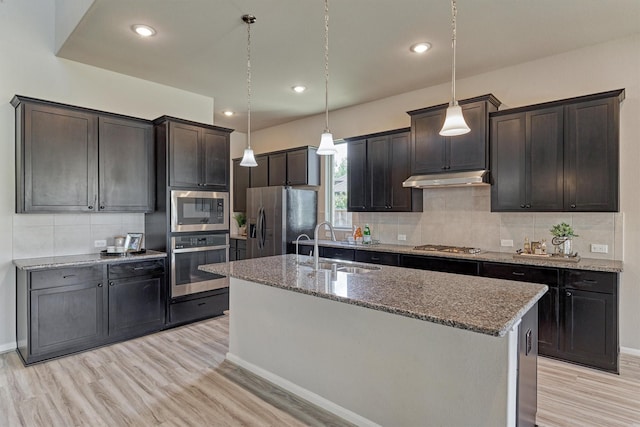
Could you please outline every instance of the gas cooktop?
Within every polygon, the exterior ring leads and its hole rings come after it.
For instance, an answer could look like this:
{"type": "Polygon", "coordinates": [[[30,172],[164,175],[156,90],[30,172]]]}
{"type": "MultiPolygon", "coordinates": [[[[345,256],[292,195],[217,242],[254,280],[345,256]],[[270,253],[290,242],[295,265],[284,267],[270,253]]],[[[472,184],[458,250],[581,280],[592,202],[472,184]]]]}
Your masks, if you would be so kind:
{"type": "Polygon", "coordinates": [[[481,249],[477,248],[468,247],[464,247],[445,245],[439,245],[427,244],[425,245],[415,246],[414,250],[426,251],[435,252],[460,253],[467,254],[476,254],[481,252],[481,249]]]}

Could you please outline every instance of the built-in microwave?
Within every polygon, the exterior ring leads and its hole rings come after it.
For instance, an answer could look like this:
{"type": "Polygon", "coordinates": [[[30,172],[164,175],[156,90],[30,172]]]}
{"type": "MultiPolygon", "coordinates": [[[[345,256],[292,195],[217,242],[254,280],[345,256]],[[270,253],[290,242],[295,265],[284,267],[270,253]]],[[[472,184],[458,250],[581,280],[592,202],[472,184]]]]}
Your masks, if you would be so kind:
{"type": "Polygon", "coordinates": [[[195,191],[189,191],[173,190],[171,193],[171,232],[178,232],[209,231],[223,231],[229,229],[229,193],[221,192],[195,191]]]}

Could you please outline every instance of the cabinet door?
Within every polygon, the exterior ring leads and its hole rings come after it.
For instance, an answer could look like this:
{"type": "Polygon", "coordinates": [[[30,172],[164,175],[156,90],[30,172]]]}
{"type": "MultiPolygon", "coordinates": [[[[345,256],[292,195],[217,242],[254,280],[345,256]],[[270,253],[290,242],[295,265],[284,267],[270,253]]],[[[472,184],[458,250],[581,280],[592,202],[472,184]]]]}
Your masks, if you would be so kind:
{"type": "Polygon", "coordinates": [[[287,153],[287,185],[308,185],[308,157],[309,157],[307,148],[289,151],[287,153]]]}
{"type": "Polygon", "coordinates": [[[525,208],[526,187],[525,152],[525,113],[520,113],[507,115],[490,118],[491,130],[490,144],[492,181],[491,192],[491,211],[519,211],[525,208]]]}
{"type": "Polygon", "coordinates": [[[201,148],[203,155],[201,156],[202,186],[218,187],[219,189],[228,190],[229,186],[229,143],[228,134],[208,129],[202,129],[201,138],[201,148]]]}
{"type": "Polygon", "coordinates": [[[565,209],[571,211],[601,211],[614,212],[619,210],[618,202],[619,128],[619,103],[618,98],[606,99],[569,105],[566,110],[567,118],[566,122],[565,163],[566,170],[565,191],[566,196],[565,209]]]}
{"type": "Polygon", "coordinates": [[[187,187],[199,186],[202,182],[201,172],[198,167],[199,163],[199,141],[201,129],[197,127],[178,123],[169,123],[169,130],[170,151],[169,160],[169,180],[170,186],[187,187]]]}
{"type": "Polygon", "coordinates": [[[605,369],[617,370],[617,359],[618,355],[617,340],[617,328],[614,295],[608,294],[578,290],[569,288],[564,291],[563,299],[564,303],[562,349],[567,359],[605,369]]]}
{"type": "Polygon", "coordinates": [[[284,151],[283,153],[273,154],[269,155],[268,177],[268,186],[282,186],[287,185],[287,165],[286,154],[284,151]]]}
{"type": "Polygon", "coordinates": [[[148,123],[134,120],[127,120],[108,117],[99,117],[99,210],[113,212],[151,212],[154,208],[154,155],[152,133],[152,125],[148,123]]]}
{"type": "Polygon", "coordinates": [[[554,356],[558,354],[559,348],[559,288],[550,286],[547,292],[538,302],[538,308],[539,312],[538,319],[538,342],[540,354],[554,356]]]}
{"type": "Polygon", "coordinates": [[[526,161],[526,188],[525,207],[534,211],[563,211],[564,188],[563,133],[563,107],[555,107],[526,113],[526,151],[525,155],[526,161]]]}
{"type": "Polygon", "coordinates": [[[348,155],[347,182],[347,211],[365,211],[367,202],[367,188],[366,184],[367,180],[367,140],[357,140],[355,141],[348,141],[348,147],[347,145],[348,155]]]}
{"type": "Polygon", "coordinates": [[[447,160],[445,165],[448,171],[482,170],[488,169],[487,164],[487,120],[486,101],[481,101],[468,104],[461,106],[464,118],[471,130],[468,134],[460,135],[447,138],[447,160]]]}
{"type": "Polygon", "coordinates": [[[250,187],[250,176],[252,168],[240,166],[241,159],[233,160],[233,212],[246,212],[246,189],[250,187]]]}
{"type": "MultiPolygon", "coordinates": [[[[411,175],[410,166],[411,162],[410,147],[410,136],[408,132],[389,136],[389,168],[388,175],[390,180],[388,185],[390,209],[394,211],[412,211],[412,189],[403,187],[402,183],[411,175]]],[[[420,198],[423,192],[420,189],[420,198]]]]}
{"type": "Polygon", "coordinates": [[[257,187],[265,187],[269,185],[269,158],[265,155],[260,156],[255,156],[258,166],[249,168],[250,170],[250,187],[254,188],[257,187]]]}
{"type": "Polygon", "coordinates": [[[109,282],[108,292],[109,298],[109,339],[119,339],[161,329],[164,324],[165,314],[165,307],[163,295],[164,281],[163,276],[157,277],[150,277],[136,277],[125,279],[113,280],[109,282]]]}
{"type": "Polygon", "coordinates": [[[98,137],[97,115],[69,109],[26,103],[24,107],[23,141],[24,159],[17,165],[19,177],[17,184],[25,188],[17,189],[19,200],[24,191],[24,204],[18,203],[17,210],[27,212],[84,211],[97,212],[98,182],[98,137]],[[23,177],[24,183],[20,182],[23,177]]]}
{"type": "Polygon", "coordinates": [[[103,338],[104,300],[104,288],[101,282],[87,282],[82,284],[35,290],[31,292],[30,305],[31,355],[36,356],[48,354],[52,356],[76,351],[94,346],[103,338]]]}
{"type": "Polygon", "coordinates": [[[367,174],[367,188],[365,192],[367,195],[367,201],[366,205],[370,211],[388,211],[391,205],[390,200],[390,190],[389,185],[390,181],[389,154],[389,140],[388,136],[383,136],[372,138],[367,140],[367,174]]]}
{"type": "Polygon", "coordinates": [[[430,173],[438,173],[446,170],[446,138],[440,135],[439,132],[444,122],[445,114],[445,109],[440,109],[411,117],[412,118],[412,155],[411,174],[430,173]]]}

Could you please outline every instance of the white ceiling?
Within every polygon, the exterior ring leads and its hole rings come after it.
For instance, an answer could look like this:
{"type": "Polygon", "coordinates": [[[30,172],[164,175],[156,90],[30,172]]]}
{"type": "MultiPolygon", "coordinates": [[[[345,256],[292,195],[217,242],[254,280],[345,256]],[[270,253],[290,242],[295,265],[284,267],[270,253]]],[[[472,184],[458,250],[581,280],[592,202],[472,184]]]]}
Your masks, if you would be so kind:
{"type": "MultiPolygon", "coordinates": [[[[254,14],[258,21],[252,25],[252,131],[324,112],[324,1],[318,0],[95,0],[58,52],[61,57],[213,97],[215,105],[215,124],[246,132],[246,24],[240,19],[244,13],[254,14]],[[136,23],[151,24],[159,33],[147,40],[136,36],[129,28],[136,23]],[[309,88],[305,94],[295,94],[290,88],[295,84],[304,84],[309,88]],[[231,118],[222,116],[221,111],[228,108],[240,113],[231,118]]],[[[329,103],[332,110],[447,82],[450,78],[450,4],[448,0],[331,0],[330,5],[330,82],[329,103]],[[419,55],[408,52],[409,45],[419,41],[429,41],[434,46],[427,54],[419,55]]],[[[458,32],[457,77],[461,78],[614,39],[640,32],[640,0],[458,0],[458,32]]],[[[438,98],[432,105],[448,101],[438,98]]]]}

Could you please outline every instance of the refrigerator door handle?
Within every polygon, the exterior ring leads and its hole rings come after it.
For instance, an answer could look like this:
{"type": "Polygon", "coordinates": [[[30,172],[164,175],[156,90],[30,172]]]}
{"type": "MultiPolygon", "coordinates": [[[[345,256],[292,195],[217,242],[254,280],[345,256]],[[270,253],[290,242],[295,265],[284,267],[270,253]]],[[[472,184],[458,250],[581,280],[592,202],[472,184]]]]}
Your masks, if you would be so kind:
{"type": "Polygon", "coordinates": [[[260,207],[259,209],[258,207],[257,224],[257,237],[256,235],[257,241],[257,246],[259,250],[263,249],[262,235],[263,221],[263,212],[264,208],[260,207]]]}
{"type": "Polygon", "coordinates": [[[263,207],[261,216],[262,218],[261,237],[261,244],[263,249],[264,249],[266,241],[266,226],[265,228],[266,220],[266,213],[264,208],[263,207]]]}

